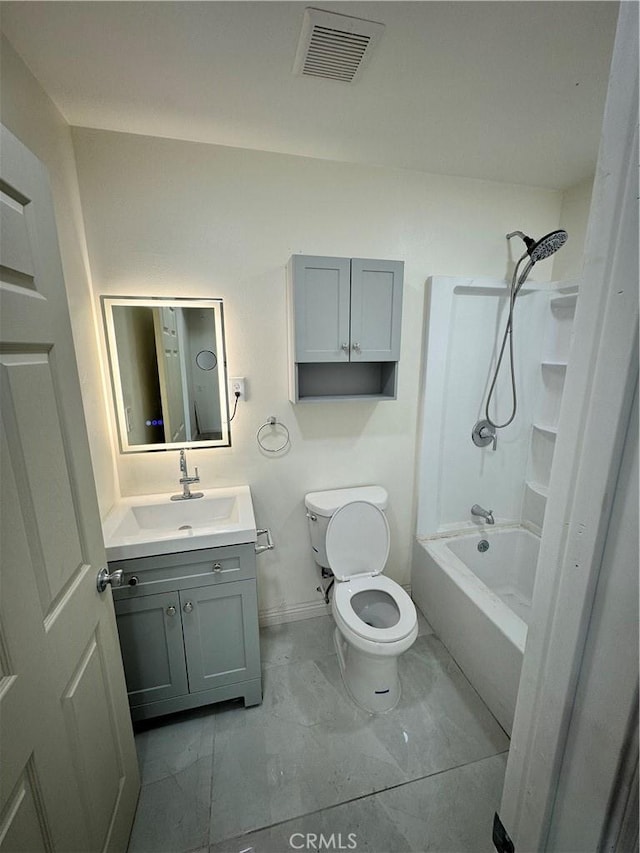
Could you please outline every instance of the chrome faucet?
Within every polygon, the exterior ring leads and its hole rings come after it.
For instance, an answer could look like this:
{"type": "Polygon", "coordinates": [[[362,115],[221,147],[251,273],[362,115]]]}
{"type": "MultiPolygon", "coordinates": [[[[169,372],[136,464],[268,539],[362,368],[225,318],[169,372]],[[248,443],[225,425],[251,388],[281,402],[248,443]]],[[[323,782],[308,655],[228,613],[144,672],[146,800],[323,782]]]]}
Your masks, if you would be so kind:
{"type": "Polygon", "coordinates": [[[471,508],[471,515],[478,516],[484,518],[488,525],[493,525],[495,522],[493,515],[493,510],[487,510],[475,503],[471,508]]]}
{"type": "Polygon", "coordinates": [[[195,499],[203,496],[203,492],[191,492],[190,485],[200,481],[198,474],[198,468],[196,467],[194,476],[189,476],[185,450],[183,448],[180,452],[180,458],[179,463],[181,476],[179,481],[183,488],[183,493],[171,496],[172,501],[195,499]]]}

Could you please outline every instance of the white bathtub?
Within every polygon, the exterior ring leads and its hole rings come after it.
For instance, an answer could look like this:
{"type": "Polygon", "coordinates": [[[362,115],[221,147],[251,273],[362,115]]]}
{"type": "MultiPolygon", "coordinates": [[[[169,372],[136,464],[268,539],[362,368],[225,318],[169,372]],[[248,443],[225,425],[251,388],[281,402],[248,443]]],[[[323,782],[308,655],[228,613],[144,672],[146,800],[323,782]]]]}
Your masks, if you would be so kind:
{"type": "Polygon", "coordinates": [[[506,731],[511,733],[534,583],[539,546],[539,538],[523,528],[508,528],[489,531],[485,529],[478,532],[415,541],[412,575],[412,596],[458,664],[506,731]],[[489,543],[489,549],[481,553],[477,548],[482,539],[489,543]]]}

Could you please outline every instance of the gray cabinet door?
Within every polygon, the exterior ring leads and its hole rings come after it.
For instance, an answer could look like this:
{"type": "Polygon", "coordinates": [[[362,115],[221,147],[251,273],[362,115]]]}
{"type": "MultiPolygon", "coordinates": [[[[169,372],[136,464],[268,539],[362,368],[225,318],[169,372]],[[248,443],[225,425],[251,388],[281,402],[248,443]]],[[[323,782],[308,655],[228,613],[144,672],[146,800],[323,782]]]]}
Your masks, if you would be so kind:
{"type": "Polygon", "coordinates": [[[190,693],[260,677],[260,664],[256,585],[254,579],[180,591],[184,641],[188,667],[190,693]]]}
{"type": "Polygon", "coordinates": [[[349,362],[350,259],[293,255],[291,272],[293,296],[293,309],[295,320],[294,349],[294,361],[299,363],[310,362],[349,362]]]}
{"type": "Polygon", "coordinates": [[[132,707],[188,694],[188,686],[181,621],[179,594],[175,592],[150,595],[135,599],[114,601],[129,701],[132,707]]]}
{"type": "Polygon", "coordinates": [[[403,276],[403,262],[395,261],[360,259],[351,259],[351,315],[350,328],[351,360],[369,362],[400,361],[400,349],[403,276]]]}

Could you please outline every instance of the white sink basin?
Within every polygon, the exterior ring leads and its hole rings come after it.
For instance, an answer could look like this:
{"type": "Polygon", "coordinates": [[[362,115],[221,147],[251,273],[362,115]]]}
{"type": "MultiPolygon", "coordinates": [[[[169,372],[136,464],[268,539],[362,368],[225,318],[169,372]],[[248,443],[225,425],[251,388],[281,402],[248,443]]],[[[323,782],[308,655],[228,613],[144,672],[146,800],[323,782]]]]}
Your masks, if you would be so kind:
{"type": "Polygon", "coordinates": [[[203,497],[182,501],[170,501],[171,493],[124,498],[117,503],[102,524],[108,560],[125,559],[252,542],[257,540],[256,526],[249,486],[238,486],[204,491],[203,497]]]}

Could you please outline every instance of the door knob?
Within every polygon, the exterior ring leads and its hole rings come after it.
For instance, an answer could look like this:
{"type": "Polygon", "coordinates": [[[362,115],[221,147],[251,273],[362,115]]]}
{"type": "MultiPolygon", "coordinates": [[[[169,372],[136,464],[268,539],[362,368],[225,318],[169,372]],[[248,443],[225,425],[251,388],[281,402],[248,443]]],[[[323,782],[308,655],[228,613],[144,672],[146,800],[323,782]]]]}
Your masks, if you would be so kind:
{"type": "Polygon", "coordinates": [[[104,567],[97,574],[96,585],[98,592],[103,593],[109,584],[113,587],[118,587],[122,584],[123,573],[122,569],[117,570],[110,574],[108,568],[104,567]]]}

